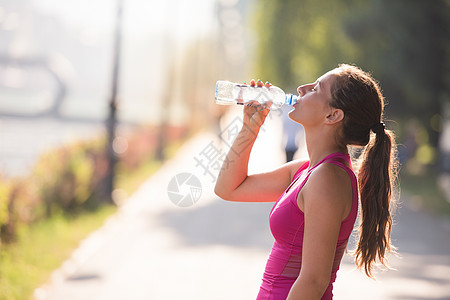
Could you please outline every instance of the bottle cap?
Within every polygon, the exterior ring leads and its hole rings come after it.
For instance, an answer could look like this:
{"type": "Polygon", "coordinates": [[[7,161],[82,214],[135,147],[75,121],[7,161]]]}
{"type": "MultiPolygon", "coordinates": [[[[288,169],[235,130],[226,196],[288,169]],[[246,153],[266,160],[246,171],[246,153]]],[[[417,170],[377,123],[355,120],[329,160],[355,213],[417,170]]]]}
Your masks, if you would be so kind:
{"type": "Polygon", "coordinates": [[[286,98],[285,104],[288,105],[292,105],[296,104],[298,97],[294,95],[290,94],[288,94],[287,93],[286,98]]]}

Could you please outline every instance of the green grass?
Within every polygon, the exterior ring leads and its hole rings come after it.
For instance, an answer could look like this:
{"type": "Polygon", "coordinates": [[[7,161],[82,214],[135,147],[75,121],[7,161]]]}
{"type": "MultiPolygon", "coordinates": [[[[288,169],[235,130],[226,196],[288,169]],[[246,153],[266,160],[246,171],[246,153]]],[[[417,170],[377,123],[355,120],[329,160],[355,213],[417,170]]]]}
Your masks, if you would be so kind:
{"type": "Polygon", "coordinates": [[[407,197],[403,197],[412,202],[411,204],[425,210],[442,215],[446,215],[450,217],[450,204],[441,190],[438,185],[438,175],[428,172],[427,173],[416,175],[401,174],[401,184],[402,194],[407,197]]]}
{"type": "Polygon", "coordinates": [[[0,269],[0,300],[29,300],[35,288],[44,283],[48,279],[51,272],[59,267],[63,261],[70,257],[72,251],[76,248],[80,241],[95,229],[100,227],[108,216],[112,215],[117,209],[115,206],[102,206],[98,210],[91,212],[87,212],[75,217],[60,215],[39,222],[30,226],[24,226],[18,230],[17,241],[10,245],[3,246],[0,251],[1,266],[0,269]]]}
{"type": "MultiPolygon", "coordinates": [[[[50,276],[52,271],[60,267],[63,262],[70,257],[71,253],[79,244],[85,238],[93,231],[99,228],[107,218],[117,212],[117,207],[104,205],[93,211],[87,211],[80,213],[76,216],[70,216],[61,214],[28,226],[22,226],[18,231],[16,242],[8,245],[0,245],[0,300],[30,300],[35,289],[46,282],[50,276]]],[[[129,195],[135,192],[139,186],[161,167],[161,162],[150,159],[136,169],[126,172],[119,168],[116,180],[116,187],[123,190],[129,195]]],[[[172,157],[179,148],[183,141],[170,144],[166,152],[168,158],[172,157]]]]}

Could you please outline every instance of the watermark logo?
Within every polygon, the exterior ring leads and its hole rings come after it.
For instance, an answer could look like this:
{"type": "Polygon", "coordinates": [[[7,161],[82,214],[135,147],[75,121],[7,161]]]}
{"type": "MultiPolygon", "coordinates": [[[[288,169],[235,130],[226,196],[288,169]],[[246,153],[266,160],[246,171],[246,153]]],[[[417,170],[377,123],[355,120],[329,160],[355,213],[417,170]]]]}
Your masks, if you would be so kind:
{"type": "MultiPolygon", "coordinates": [[[[237,143],[240,149],[244,149],[248,147],[253,143],[253,139],[243,136],[239,136],[239,132],[244,125],[243,117],[236,117],[217,135],[220,141],[218,146],[215,141],[211,141],[196,155],[193,158],[195,162],[195,167],[203,170],[203,176],[207,176],[211,178],[212,183],[216,182],[221,169],[227,169],[231,163],[235,162],[235,160],[230,160],[227,156],[228,151],[233,151],[235,155],[240,156],[232,147],[233,143],[237,143]]],[[[168,186],[168,194],[171,201],[176,205],[180,207],[189,207],[196,203],[200,198],[202,191],[202,187],[199,179],[191,173],[181,173],[172,178],[168,186]]],[[[261,133],[266,131],[263,124],[260,130],[261,133]]],[[[282,110],[277,110],[278,117],[282,115],[282,110]]],[[[268,115],[269,119],[273,118],[272,111],[268,115]]],[[[264,95],[260,95],[262,98],[264,95]]]]}
{"type": "Polygon", "coordinates": [[[200,180],[192,173],[179,173],[171,179],[168,185],[168,190],[167,188],[169,198],[174,204],[180,207],[188,207],[194,204],[201,198],[202,188],[200,180]]]}

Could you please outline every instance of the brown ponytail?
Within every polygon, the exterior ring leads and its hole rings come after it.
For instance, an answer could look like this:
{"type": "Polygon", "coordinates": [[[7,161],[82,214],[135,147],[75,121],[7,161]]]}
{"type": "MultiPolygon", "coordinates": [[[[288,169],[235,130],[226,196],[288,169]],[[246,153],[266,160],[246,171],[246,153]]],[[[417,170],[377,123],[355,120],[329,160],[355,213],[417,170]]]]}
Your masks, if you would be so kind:
{"type": "Polygon", "coordinates": [[[337,138],[339,143],[344,146],[349,145],[366,146],[362,156],[358,178],[361,206],[361,224],[359,230],[359,240],[355,252],[357,268],[364,268],[366,275],[373,278],[373,268],[377,261],[388,267],[385,256],[388,252],[392,252],[396,249],[391,245],[390,234],[392,227],[391,209],[393,205],[392,194],[396,176],[395,141],[393,132],[384,128],[384,124],[381,123],[384,106],[384,100],[379,85],[369,74],[354,66],[346,65],[340,65],[335,71],[335,80],[331,90],[332,97],[329,105],[343,110],[344,116],[342,130],[337,138]],[[372,128],[375,133],[370,133],[372,128]]]}
{"type": "Polygon", "coordinates": [[[373,134],[364,152],[358,176],[358,180],[361,204],[361,222],[359,240],[355,253],[358,268],[363,268],[368,277],[373,277],[372,270],[377,258],[384,266],[388,267],[385,257],[386,252],[392,252],[396,249],[391,245],[390,234],[392,227],[391,209],[393,205],[391,202],[393,185],[396,177],[395,171],[396,167],[394,163],[395,159],[395,142],[393,132],[384,129],[381,133],[373,134]]]}

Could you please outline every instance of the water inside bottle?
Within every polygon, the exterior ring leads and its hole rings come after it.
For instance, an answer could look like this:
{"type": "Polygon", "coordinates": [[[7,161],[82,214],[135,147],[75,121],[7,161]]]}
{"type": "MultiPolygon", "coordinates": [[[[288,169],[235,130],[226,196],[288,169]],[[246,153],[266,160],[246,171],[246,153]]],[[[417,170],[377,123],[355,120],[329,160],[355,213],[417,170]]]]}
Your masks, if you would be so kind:
{"type": "Polygon", "coordinates": [[[234,87],[234,84],[224,81],[219,81],[216,83],[216,87],[215,102],[218,104],[225,104],[235,103],[235,102],[232,97],[232,91],[234,87]]]}

